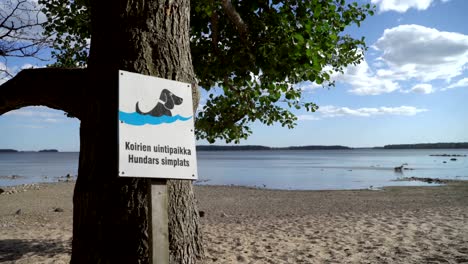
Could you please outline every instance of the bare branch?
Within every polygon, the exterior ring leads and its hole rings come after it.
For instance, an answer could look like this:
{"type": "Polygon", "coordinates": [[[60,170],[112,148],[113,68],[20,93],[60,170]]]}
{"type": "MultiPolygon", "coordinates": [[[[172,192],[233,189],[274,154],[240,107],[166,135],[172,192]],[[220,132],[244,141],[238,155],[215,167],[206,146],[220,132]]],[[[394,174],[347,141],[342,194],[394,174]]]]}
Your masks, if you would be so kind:
{"type": "MultiPolygon", "coordinates": [[[[6,69],[0,69],[0,73],[2,73],[8,78],[10,78],[14,76],[6,69]]],[[[0,79],[1,81],[1,77],[0,79]]]]}
{"type": "MultiPolygon", "coordinates": [[[[43,36],[41,26],[45,23],[45,18],[40,18],[43,16],[37,3],[32,0],[10,0],[2,2],[0,10],[0,56],[6,61],[6,57],[15,57],[19,58],[30,57],[42,60],[46,58],[39,58],[39,53],[45,46],[49,45],[49,39],[43,36]]],[[[11,76],[15,74],[15,72],[9,72],[10,69],[5,64],[5,69],[0,70],[0,79],[2,79],[6,76],[11,76]]]]}
{"type": "Polygon", "coordinates": [[[3,19],[0,24],[0,27],[5,27],[5,25],[9,20],[16,12],[19,8],[19,6],[25,2],[26,1],[18,1],[15,7],[13,7],[11,11],[8,15],[7,14],[5,18],[1,18],[3,19]]]}
{"type": "Polygon", "coordinates": [[[13,78],[0,86],[0,115],[6,112],[27,106],[36,105],[43,105],[51,108],[65,111],[71,116],[79,118],[82,116],[81,110],[85,101],[84,90],[89,86],[88,71],[83,69],[42,68],[44,69],[33,69],[23,70],[13,78]]]}

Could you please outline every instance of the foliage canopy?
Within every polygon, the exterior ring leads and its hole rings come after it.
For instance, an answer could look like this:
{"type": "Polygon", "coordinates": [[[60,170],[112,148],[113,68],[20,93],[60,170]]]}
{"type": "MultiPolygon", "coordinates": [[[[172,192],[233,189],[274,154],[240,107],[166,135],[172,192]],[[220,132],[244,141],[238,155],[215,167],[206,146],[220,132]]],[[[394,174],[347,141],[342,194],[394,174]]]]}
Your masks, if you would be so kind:
{"type": "MultiPolygon", "coordinates": [[[[359,63],[362,58],[362,51],[367,49],[363,38],[357,40],[344,33],[345,28],[354,24],[358,26],[369,15],[373,15],[375,7],[366,4],[348,3],[344,0],[254,0],[250,1],[232,0],[199,0],[192,2],[191,13],[191,49],[195,72],[200,86],[207,90],[209,95],[207,101],[199,112],[196,120],[197,138],[213,142],[217,139],[238,142],[252,134],[249,125],[256,120],[268,125],[278,123],[289,128],[293,128],[297,119],[291,110],[304,108],[308,111],[314,111],[319,107],[312,102],[301,101],[303,91],[295,85],[303,81],[309,81],[321,84],[334,85],[329,75],[333,72],[342,72],[347,65],[359,63]]],[[[54,46],[58,66],[73,67],[86,65],[89,52],[90,25],[89,0],[40,0],[49,21],[45,28],[48,35],[58,35],[54,46]]]]}

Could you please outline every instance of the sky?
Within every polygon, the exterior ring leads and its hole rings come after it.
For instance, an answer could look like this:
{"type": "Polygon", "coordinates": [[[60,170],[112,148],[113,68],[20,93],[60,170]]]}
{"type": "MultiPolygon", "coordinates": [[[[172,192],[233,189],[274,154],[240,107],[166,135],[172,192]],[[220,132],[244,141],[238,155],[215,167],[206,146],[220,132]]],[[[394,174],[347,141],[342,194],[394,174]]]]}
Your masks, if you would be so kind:
{"type": "MultiPolygon", "coordinates": [[[[376,15],[367,18],[359,27],[354,26],[347,29],[347,33],[357,38],[364,36],[369,49],[364,52],[364,59],[360,64],[346,68],[344,74],[332,74],[337,86],[328,89],[311,83],[301,83],[304,98],[319,105],[318,112],[293,111],[298,117],[297,126],[291,130],[278,125],[268,126],[256,122],[252,124],[253,134],[246,140],[241,141],[242,145],[261,145],[277,147],[300,145],[343,145],[353,147],[368,147],[398,144],[448,142],[468,142],[468,18],[468,0],[369,0],[358,2],[375,4],[377,8],[376,15]]],[[[63,151],[79,151],[79,120],[66,117],[63,112],[41,107],[27,107],[0,115],[0,148],[12,148],[20,150],[34,150],[53,148],[63,151]]],[[[8,68],[18,69],[41,64],[36,61],[15,59],[8,61],[8,68]]],[[[206,141],[196,142],[205,145],[206,141]]],[[[0,62],[0,67],[6,66],[0,62]]],[[[216,141],[221,145],[226,143],[216,141]]]]}

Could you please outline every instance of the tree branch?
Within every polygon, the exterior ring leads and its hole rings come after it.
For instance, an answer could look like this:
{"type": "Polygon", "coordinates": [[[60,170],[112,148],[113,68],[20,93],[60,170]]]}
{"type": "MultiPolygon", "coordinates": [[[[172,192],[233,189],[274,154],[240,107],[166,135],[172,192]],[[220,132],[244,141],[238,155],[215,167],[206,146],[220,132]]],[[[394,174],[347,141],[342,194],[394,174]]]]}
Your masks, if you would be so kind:
{"type": "Polygon", "coordinates": [[[6,112],[27,106],[36,105],[43,105],[51,108],[65,111],[70,116],[79,118],[83,115],[80,110],[84,108],[82,104],[86,104],[86,100],[84,91],[89,85],[88,73],[86,69],[42,68],[44,69],[30,69],[24,70],[19,73],[13,78],[0,86],[0,115],[6,112]]]}
{"type": "Polygon", "coordinates": [[[22,4],[26,1],[18,1],[16,5],[8,15],[5,16],[7,17],[2,18],[3,20],[2,22],[1,20],[0,27],[4,27],[8,20],[15,14],[16,10],[18,10],[21,4],[22,4]]]}
{"type": "MultiPolygon", "coordinates": [[[[219,18],[216,9],[214,9],[212,13],[211,20],[212,41],[212,46],[216,55],[219,56],[220,52],[219,51],[218,45],[219,37],[219,33],[218,22],[219,18]]],[[[215,6],[213,3],[213,7],[215,6]]]]}
{"type": "Polygon", "coordinates": [[[240,15],[232,4],[231,0],[222,0],[221,2],[224,10],[226,14],[229,19],[235,26],[239,34],[241,39],[247,47],[251,47],[250,46],[248,38],[248,28],[244,21],[242,19],[240,15]]]}

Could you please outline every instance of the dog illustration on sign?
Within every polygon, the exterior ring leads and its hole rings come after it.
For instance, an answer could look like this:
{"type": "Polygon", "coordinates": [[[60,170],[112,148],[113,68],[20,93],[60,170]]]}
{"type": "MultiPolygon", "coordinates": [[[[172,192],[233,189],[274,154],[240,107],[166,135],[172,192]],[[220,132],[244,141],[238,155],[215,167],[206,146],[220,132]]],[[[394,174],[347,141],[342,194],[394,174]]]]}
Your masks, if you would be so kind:
{"type": "Polygon", "coordinates": [[[161,93],[159,100],[159,101],[156,105],[151,111],[144,113],[139,109],[138,101],[136,104],[136,111],[138,114],[145,115],[150,115],[155,117],[166,116],[172,116],[172,112],[170,111],[175,107],[173,106],[182,104],[183,100],[183,99],[175,95],[170,91],[166,89],[164,89],[161,93]]]}

